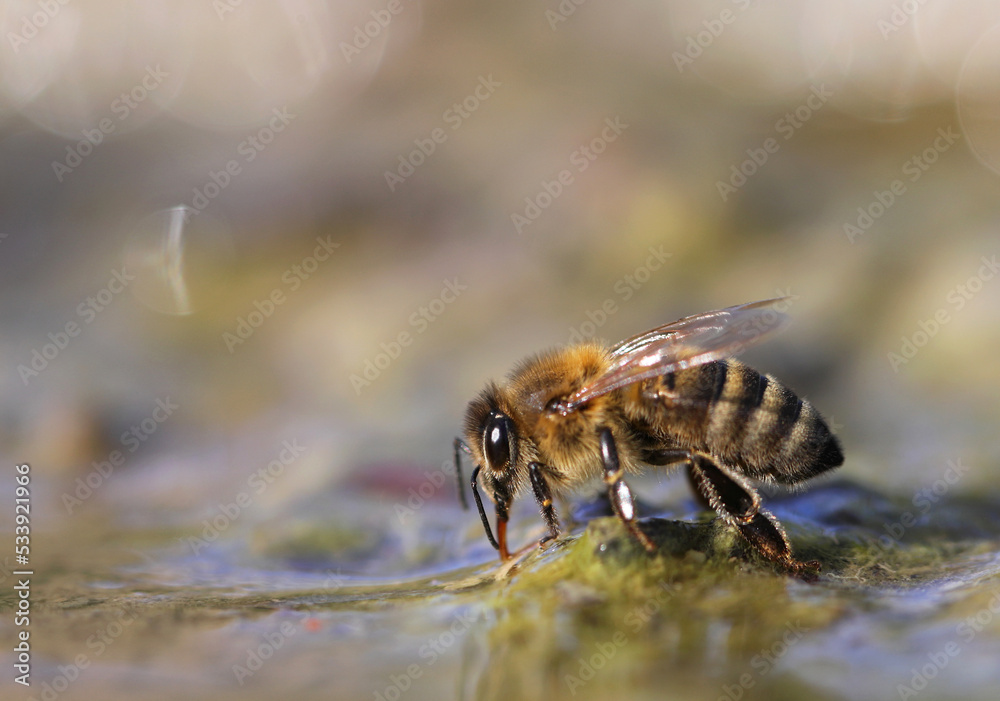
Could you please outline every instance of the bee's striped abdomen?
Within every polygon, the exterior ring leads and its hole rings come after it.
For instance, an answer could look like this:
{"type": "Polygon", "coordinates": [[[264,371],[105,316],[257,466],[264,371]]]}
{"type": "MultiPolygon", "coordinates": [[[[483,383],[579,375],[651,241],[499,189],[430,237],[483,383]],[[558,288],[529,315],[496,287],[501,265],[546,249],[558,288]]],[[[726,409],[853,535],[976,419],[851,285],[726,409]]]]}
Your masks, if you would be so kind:
{"type": "Polygon", "coordinates": [[[685,448],[699,450],[718,457],[728,464],[739,467],[749,476],[757,478],[770,477],[780,482],[794,483],[840,465],[843,461],[840,445],[819,414],[808,401],[801,399],[771,376],[761,374],[737,360],[722,360],[647,381],[641,391],[647,403],[646,420],[685,448]]]}

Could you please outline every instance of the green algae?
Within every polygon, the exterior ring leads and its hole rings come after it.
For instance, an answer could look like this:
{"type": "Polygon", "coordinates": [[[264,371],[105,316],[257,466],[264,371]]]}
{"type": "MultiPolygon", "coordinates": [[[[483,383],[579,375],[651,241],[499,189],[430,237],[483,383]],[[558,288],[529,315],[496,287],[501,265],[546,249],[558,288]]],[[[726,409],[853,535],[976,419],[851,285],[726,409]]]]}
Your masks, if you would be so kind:
{"type": "Polygon", "coordinates": [[[599,697],[640,676],[653,683],[664,666],[675,666],[684,672],[670,682],[672,688],[679,679],[700,687],[719,670],[705,668],[717,655],[750,656],[829,625],[840,615],[843,607],[835,598],[821,605],[795,599],[788,590],[801,585],[737,556],[732,531],[716,522],[694,524],[660,520],[646,521],[643,528],[663,548],[651,557],[627,534],[615,518],[606,518],[591,522],[580,537],[555,546],[552,553],[531,557],[488,604],[495,608],[497,622],[488,639],[499,660],[495,663],[508,671],[489,682],[496,698],[530,688],[548,688],[551,693],[599,697]]]}
{"type": "MultiPolygon", "coordinates": [[[[613,516],[597,518],[543,548],[529,546],[512,562],[501,564],[476,536],[467,542],[475,556],[443,550],[434,561],[399,548],[390,532],[334,519],[295,519],[231,532],[194,554],[178,529],[119,531],[102,526],[61,539],[42,539],[33,620],[37,659],[51,661],[43,679],[52,680],[81,654],[99,671],[146,664],[169,676],[180,666],[202,678],[233,685],[232,666],[260,649],[284,662],[261,667],[261,699],[288,687],[308,697],[326,697],[323,688],[348,689],[341,698],[389,698],[405,686],[407,698],[616,698],[707,698],[711,699],[897,697],[922,684],[921,698],[991,698],[996,685],[983,671],[983,660],[1000,654],[1000,512],[993,497],[945,498],[900,533],[896,527],[913,502],[843,481],[767,500],[788,532],[794,555],[822,563],[820,578],[811,584],[786,574],[748,549],[732,528],[706,514],[691,520],[646,517],[640,524],[659,549],[648,555],[613,516]],[[389,576],[358,573],[355,563],[378,564],[389,576]],[[415,562],[439,562],[427,571],[405,570],[415,562]],[[942,669],[925,667],[955,650],[942,669]],[[266,646],[287,638],[278,651],[266,646]]],[[[64,698],[109,691],[91,670],[64,698]]],[[[436,533],[466,513],[455,510],[427,526],[436,533]]],[[[15,600],[2,591],[0,603],[8,612],[15,600]]]]}

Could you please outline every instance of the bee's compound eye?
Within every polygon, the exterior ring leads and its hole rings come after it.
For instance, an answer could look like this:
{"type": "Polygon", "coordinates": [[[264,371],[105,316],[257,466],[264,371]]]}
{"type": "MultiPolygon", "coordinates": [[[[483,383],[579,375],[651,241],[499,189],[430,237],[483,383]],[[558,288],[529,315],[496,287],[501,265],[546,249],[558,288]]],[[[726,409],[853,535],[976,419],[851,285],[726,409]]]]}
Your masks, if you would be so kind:
{"type": "Polygon", "coordinates": [[[509,420],[507,416],[496,412],[491,417],[486,426],[484,438],[484,452],[490,466],[495,469],[502,468],[510,461],[510,437],[508,427],[509,420]]]}

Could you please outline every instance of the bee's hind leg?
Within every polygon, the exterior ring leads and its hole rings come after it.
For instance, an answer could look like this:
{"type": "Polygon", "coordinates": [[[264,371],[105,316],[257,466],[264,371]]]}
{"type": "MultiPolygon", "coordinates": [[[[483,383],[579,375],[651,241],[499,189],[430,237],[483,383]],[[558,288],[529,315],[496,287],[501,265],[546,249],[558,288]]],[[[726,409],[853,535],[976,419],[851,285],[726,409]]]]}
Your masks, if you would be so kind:
{"type": "Polygon", "coordinates": [[[630,490],[623,478],[624,471],[620,464],[619,457],[612,433],[609,428],[605,427],[600,431],[599,438],[602,458],[604,469],[604,481],[608,487],[610,501],[615,512],[635,539],[649,552],[656,552],[656,546],[648,536],[640,530],[635,522],[635,510],[634,499],[630,490]]]}
{"type": "Polygon", "coordinates": [[[820,562],[814,560],[805,562],[798,560],[792,555],[783,529],[775,517],[762,508],[753,518],[750,523],[739,526],[740,532],[763,557],[782,566],[807,581],[815,581],[821,568],[820,562]]]}
{"type": "Polygon", "coordinates": [[[741,534],[764,558],[789,570],[808,580],[815,579],[820,566],[817,561],[802,562],[793,557],[785,532],[775,517],[761,507],[759,494],[748,482],[728,469],[716,463],[707,455],[692,452],[688,468],[689,477],[697,493],[728,523],[737,527],[741,534]]]}
{"type": "Polygon", "coordinates": [[[542,473],[544,466],[537,462],[530,462],[529,467],[529,475],[534,495],[541,511],[542,516],[549,530],[549,534],[539,541],[539,545],[543,545],[550,540],[557,538],[560,533],[558,518],[554,509],[551,491],[542,473]]]}

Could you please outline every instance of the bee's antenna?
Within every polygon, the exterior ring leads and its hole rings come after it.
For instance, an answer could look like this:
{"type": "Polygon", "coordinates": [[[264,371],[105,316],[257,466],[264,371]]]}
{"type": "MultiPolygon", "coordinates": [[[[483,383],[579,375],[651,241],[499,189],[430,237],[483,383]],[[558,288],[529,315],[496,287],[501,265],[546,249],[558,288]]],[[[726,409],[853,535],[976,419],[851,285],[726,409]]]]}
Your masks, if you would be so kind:
{"type": "Polygon", "coordinates": [[[459,438],[456,437],[454,441],[454,455],[457,486],[459,499],[463,509],[467,511],[469,507],[464,491],[460,455],[460,450],[468,454],[472,454],[467,445],[459,438]]]}
{"type": "Polygon", "coordinates": [[[472,473],[471,480],[472,491],[489,541],[494,548],[499,551],[500,547],[494,537],[486,514],[482,502],[478,489],[477,480],[481,467],[477,465],[472,473]]]}

